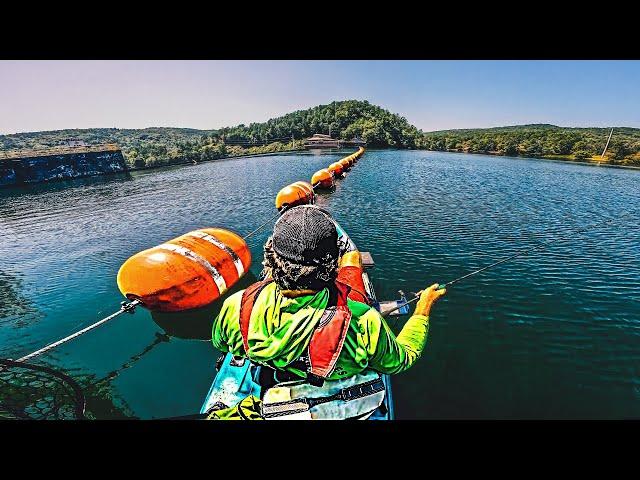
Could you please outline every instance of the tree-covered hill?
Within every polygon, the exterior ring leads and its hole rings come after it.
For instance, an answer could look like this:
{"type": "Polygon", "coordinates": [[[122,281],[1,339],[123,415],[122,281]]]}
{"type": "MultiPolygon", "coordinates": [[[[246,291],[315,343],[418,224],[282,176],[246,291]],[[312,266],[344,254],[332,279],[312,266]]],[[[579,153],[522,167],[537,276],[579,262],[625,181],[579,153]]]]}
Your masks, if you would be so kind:
{"type": "Polygon", "coordinates": [[[138,167],[155,166],[192,160],[203,153],[203,139],[211,132],[202,130],[183,128],[154,127],[142,129],[93,128],[22,133],[0,136],[0,151],[23,150],[38,150],[62,145],[69,139],[80,139],[89,145],[107,143],[116,143],[122,150],[129,165],[138,167]]]}
{"type": "Polygon", "coordinates": [[[266,122],[220,129],[217,133],[217,138],[223,137],[227,140],[261,141],[262,139],[277,138],[287,139],[293,136],[297,139],[308,137],[316,133],[329,133],[330,128],[332,137],[347,140],[357,136],[365,140],[369,146],[378,147],[415,148],[421,132],[403,117],[365,101],[347,100],[293,112],[266,122]]]}
{"type": "Polygon", "coordinates": [[[358,136],[364,139],[370,146],[404,148],[415,148],[421,133],[404,118],[364,101],[349,100],[318,106],[305,110],[296,111],[264,122],[212,130],[201,130],[182,128],[117,129],[113,128],[77,129],[24,133],[0,136],[0,151],[20,149],[42,149],[62,145],[67,139],[79,139],[88,144],[115,143],[120,146],[129,165],[138,168],[197,161],[211,160],[225,156],[283,151],[301,148],[304,139],[316,133],[328,133],[330,128],[334,138],[349,139],[358,136]]]}
{"type": "MultiPolygon", "coordinates": [[[[0,136],[0,153],[20,149],[39,149],[57,146],[70,139],[80,139],[88,144],[115,143],[120,146],[129,165],[138,168],[216,159],[227,156],[283,151],[301,148],[304,139],[316,133],[331,133],[333,137],[347,140],[357,136],[365,140],[369,147],[416,148],[433,150],[575,159],[599,159],[610,129],[602,128],[569,128],[540,124],[477,129],[451,130],[423,133],[401,116],[365,101],[346,100],[297,111],[263,122],[211,130],[160,127],[137,129],[94,128],[25,133],[0,136]]],[[[640,129],[619,127],[615,128],[605,161],[611,163],[640,165],[640,129]]]]}
{"type": "MultiPolygon", "coordinates": [[[[573,128],[542,124],[525,125],[479,129],[448,130],[425,133],[419,147],[432,150],[449,151],[458,151],[472,153],[485,153],[503,155],[518,155],[538,157],[559,158],[582,160],[589,159],[602,161],[600,157],[610,132],[610,128],[573,128]]],[[[614,127],[613,135],[604,162],[615,164],[640,165],[640,129],[624,127],[614,127]]]]}

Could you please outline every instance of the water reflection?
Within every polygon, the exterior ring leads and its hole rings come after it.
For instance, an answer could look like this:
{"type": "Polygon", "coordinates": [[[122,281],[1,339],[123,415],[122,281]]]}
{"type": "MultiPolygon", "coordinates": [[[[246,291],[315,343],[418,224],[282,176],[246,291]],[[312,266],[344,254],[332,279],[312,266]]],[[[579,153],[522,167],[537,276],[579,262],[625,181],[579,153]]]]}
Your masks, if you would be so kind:
{"type": "MultiPolygon", "coordinates": [[[[639,416],[640,342],[640,237],[636,218],[595,229],[533,255],[522,257],[454,286],[433,313],[429,342],[423,358],[410,370],[392,379],[398,418],[615,418],[639,416]]],[[[303,179],[347,154],[347,153],[278,155],[216,162],[116,176],[0,190],[0,265],[5,283],[0,286],[0,347],[7,357],[26,353],[108,315],[121,299],[115,280],[118,268],[130,255],[200,227],[217,226],[245,234],[274,214],[273,198],[284,185],[303,179]],[[13,328],[17,319],[25,323],[22,328],[13,328]]],[[[450,280],[560,232],[617,217],[640,201],[637,171],[512,158],[413,151],[369,151],[332,192],[318,194],[318,205],[328,209],[362,251],[371,251],[377,265],[370,273],[379,299],[397,298],[397,290],[417,291],[430,282],[450,280]]],[[[145,311],[114,321],[41,359],[67,368],[81,365],[83,372],[97,372],[94,383],[114,372],[120,372],[96,387],[96,416],[168,417],[196,412],[212,381],[217,354],[209,341],[211,321],[216,312],[214,306],[208,311],[152,316],[145,311]],[[155,335],[161,329],[170,341],[159,341],[155,335]]],[[[251,238],[252,272],[259,274],[262,247],[272,225],[251,238]]]]}
{"type": "Polygon", "coordinates": [[[219,299],[204,307],[180,312],[151,312],[151,316],[158,326],[159,326],[170,336],[185,339],[190,339],[211,340],[212,324],[213,320],[218,314],[225,300],[230,296],[237,292],[246,288],[257,281],[256,277],[252,272],[248,272],[245,276],[240,279],[234,286],[219,299]]]}
{"type": "Polygon", "coordinates": [[[22,293],[24,287],[22,275],[11,273],[0,269],[0,324],[7,324],[12,323],[16,327],[20,327],[38,320],[42,315],[31,300],[22,293]]]}

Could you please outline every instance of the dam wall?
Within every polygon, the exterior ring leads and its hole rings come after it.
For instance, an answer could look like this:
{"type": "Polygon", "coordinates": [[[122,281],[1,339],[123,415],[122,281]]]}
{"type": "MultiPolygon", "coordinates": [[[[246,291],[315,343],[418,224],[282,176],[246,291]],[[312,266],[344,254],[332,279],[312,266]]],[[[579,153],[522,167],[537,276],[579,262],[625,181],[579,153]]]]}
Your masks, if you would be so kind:
{"type": "Polygon", "coordinates": [[[8,157],[0,158],[0,187],[5,186],[38,183],[56,180],[70,179],[123,172],[128,171],[121,150],[112,148],[101,150],[94,149],[61,153],[48,152],[44,154],[36,153],[24,156],[14,155],[8,157]]]}

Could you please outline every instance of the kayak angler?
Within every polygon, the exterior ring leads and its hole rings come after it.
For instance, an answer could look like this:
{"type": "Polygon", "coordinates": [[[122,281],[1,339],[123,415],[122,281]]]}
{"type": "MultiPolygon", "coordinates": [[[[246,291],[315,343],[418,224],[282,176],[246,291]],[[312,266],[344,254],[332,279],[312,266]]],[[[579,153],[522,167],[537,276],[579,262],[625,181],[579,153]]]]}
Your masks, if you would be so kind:
{"type": "MultiPolygon", "coordinates": [[[[258,376],[261,387],[261,398],[248,397],[241,404],[259,418],[366,418],[382,403],[385,393],[381,375],[399,373],[411,367],[421,355],[427,340],[431,306],[447,291],[435,284],[424,290],[413,314],[397,337],[377,310],[367,303],[368,299],[345,272],[345,262],[361,266],[359,251],[347,253],[339,241],[335,222],[326,212],[314,206],[306,205],[288,209],[276,222],[273,233],[264,246],[263,275],[265,279],[227,298],[213,323],[212,342],[217,349],[247,358],[260,369],[258,376]]],[[[232,418],[236,407],[209,412],[209,418],[232,418]]]]}

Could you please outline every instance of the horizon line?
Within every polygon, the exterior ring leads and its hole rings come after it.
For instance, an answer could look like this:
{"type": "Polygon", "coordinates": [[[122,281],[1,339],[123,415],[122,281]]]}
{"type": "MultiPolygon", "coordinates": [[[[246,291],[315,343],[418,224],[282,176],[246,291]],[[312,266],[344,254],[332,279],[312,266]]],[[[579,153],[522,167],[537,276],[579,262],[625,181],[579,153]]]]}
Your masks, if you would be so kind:
{"type": "MultiPolygon", "coordinates": [[[[206,129],[207,128],[200,128],[177,126],[161,126],[131,127],[71,127],[49,130],[38,130],[11,132],[10,133],[0,132],[0,136],[5,136],[42,133],[59,132],[70,130],[136,130],[159,129],[167,129],[190,130],[201,132],[215,132],[227,128],[234,128],[243,125],[247,126],[248,124],[237,124],[237,125],[206,129]]],[[[636,127],[620,125],[601,125],[579,126],[559,125],[551,123],[524,123],[520,124],[498,125],[479,127],[461,127],[445,128],[434,130],[424,130],[416,127],[419,131],[425,134],[461,130],[482,130],[504,128],[534,126],[549,126],[558,128],[577,129],[599,128],[606,129],[611,128],[618,129],[623,128],[640,130],[640,126],[636,127]]],[[[250,122],[253,123],[267,123],[265,122],[250,122]]]]}

